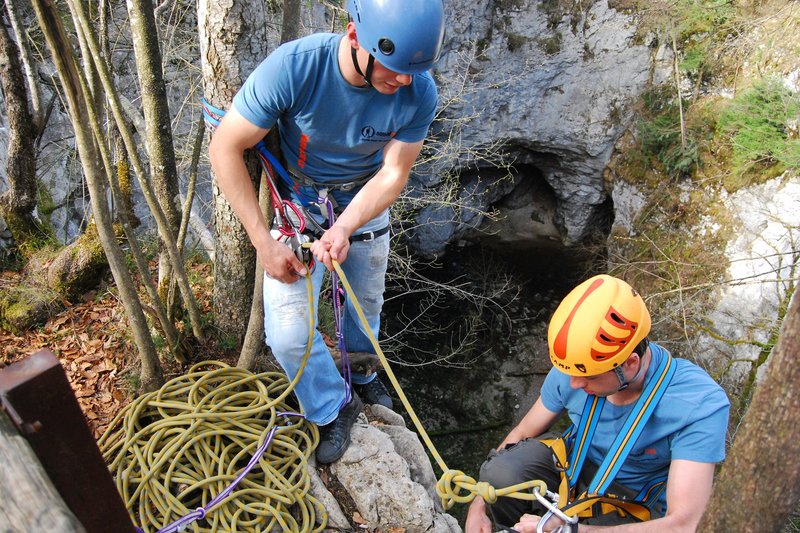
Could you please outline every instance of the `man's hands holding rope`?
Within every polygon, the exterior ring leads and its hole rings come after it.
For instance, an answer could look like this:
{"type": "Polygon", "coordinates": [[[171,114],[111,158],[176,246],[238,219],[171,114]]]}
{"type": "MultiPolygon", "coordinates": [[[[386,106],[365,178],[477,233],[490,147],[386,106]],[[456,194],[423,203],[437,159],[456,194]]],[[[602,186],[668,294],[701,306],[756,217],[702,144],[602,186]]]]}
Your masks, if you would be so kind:
{"type": "Polygon", "coordinates": [[[341,264],[344,262],[349,251],[350,244],[349,240],[350,232],[337,224],[335,224],[324,233],[320,239],[312,242],[311,246],[311,250],[317,261],[323,263],[330,272],[334,270],[332,261],[334,260],[341,264]]]}

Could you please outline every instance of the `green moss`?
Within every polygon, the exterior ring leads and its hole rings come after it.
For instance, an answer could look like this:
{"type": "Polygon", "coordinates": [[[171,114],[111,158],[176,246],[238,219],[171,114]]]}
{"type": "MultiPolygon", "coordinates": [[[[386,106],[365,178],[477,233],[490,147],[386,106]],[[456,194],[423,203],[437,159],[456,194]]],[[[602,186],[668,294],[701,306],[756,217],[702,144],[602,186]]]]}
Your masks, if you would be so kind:
{"type": "Polygon", "coordinates": [[[29,257],[38,250],[52,245],[57,242],[55,236],[52,226],[47,222],[44,223],[29,214],[22,216],[15,212],[10,210],[3,210],[2,215],[7,225],[13,236],[19,253],[24,257],[29,257]]]}
{"type": "Polygon", "coordinates": [[[32,328],[42,324],[56,311],[61,308],[57,295],[46,287],[39,285],[22,283],[7,291],[0,298],[0,327],[19,335],[32,328]]]}
{"type": "Polygon", "coordinates": [[[538,44],[547,55],[555,55],[561,51],[562,37],[561,32],[555,32],[554,34],[548,37],[539,38],[536,40],[538,44]]]}
{"type": "Polygon", "coordinates": [[[37,180],[37,207],[41,216],[45,218],[49,217],[58,206],[56,205],[48,188],[41,180],[37,180]]]}
{"type": "Polygon", "coordinates": [[[514,52],[520,50],[526,43],[531,40],[527,37],[523,36],[519,34],[509,32],[506,36],[507,47],[510,52],[514,52]]]}
{"type": "Polygon", "coordinates": [[[778,77],[769,77],[755,83],[752,88],[738,94],[722,112],[718,124],[718,133],[726,139],[731,148],[732,174],[728,184],[731,190],[753,183],[762,183],[790,168],[796,169],[800,168],[800,139],[792,135],[788,123],[800,114],[800,94],[790,91],[778,77]]]}

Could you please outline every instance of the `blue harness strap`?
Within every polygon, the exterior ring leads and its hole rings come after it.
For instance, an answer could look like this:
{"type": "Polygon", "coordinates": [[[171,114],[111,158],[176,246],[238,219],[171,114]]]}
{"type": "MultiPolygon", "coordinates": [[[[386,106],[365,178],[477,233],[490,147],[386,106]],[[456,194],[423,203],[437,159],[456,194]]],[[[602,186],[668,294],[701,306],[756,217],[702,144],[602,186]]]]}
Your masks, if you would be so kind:
{"type": "Polygon", "coordinates": [[[599,415],[605,403],[605,398],[592,395],[588,395],[586,400],[583,412],[577,430],[573,432],[574,426],[570,427],[571,436],[574,440],[572,444],[569,460],[568,462],[569,466],[566,473],[569,483],[570,488],[574,487],[577,482],[580,472],[587,456],[590,443],[600,417],[599,415]]]}
{"type": "MultiPolygon", "coordinates": [[[[594,476],[587,489],[588,494],[605,494],[621,468],[665,392],[675,372],[676,366],[672,357],[667,351],[651,343],[651,350],[661,350],[659,363],[651,376],[646,382],[641,394],[594,476]]],[[[571,447],[568,469],[566,473],[570,489],[574,488],[586,459],[591,441],[605,403],[605,398],[588,395],[576,432],[573,425],[568,430],[574,440],[571,447]]],[[[666,476],[659,476],[649,481],[635,499],[649,506],[658,500],[666,485],[666,476]]]]}
{"type": "MultiPolygon", "coordinates": [[[[664,394],[675,372],[676,366],[671,355],[664,350],[658,365],[650,378],[645,384],[643,391],[614,441],[587,490],[590,493],[605,494],[632,449],[650,417],[653,413],[664,394]]],[[[652,350],[662,350],[657,346],[653,346],[652,350]]]]}

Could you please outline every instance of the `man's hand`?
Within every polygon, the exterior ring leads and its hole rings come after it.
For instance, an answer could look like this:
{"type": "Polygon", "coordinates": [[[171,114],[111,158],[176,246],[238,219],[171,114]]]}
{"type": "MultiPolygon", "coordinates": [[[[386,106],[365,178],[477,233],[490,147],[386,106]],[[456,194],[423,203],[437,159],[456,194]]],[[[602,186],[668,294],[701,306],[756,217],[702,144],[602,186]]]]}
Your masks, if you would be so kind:
{"type": "Polygon", "coordinates": [[[307,269],[303,263],[299,260],[288,246],[271,238],[265,246],[263,251],[257,250],[258,258],[261,265],[268,276],[279,281],[286,283],[292,283],[296,281],[307,274],[307,269]]]}
{"type": "Polygon", "coordinates": [[[335,223],[331,228],[326,231],[320,239],[312,243],[311,250],[317,261],[323,263],[330,272],[334,270],[332,260],[336,260],[340,264],[346,260],[350,245],[349,239],[351,232],[335,223]]]}
{"type": "MultiPolygon", "coordinates": [[[[538,524],[541,520],[541,517],[537,515],[525,514],[520,517],[520,521],[514,526],[515,530],[521,533],[536,533],[538,524]]],[[[563,525],[563,521],[555,516],[551,516],[544,525],[543,531],[548,532],[553,531],[562,525],[563,525]]]]}
{"type": "Polygon", "coordinates": [[[493,529],[491,520],[486,513],[486,506],[482,498],[478,496],[469,507],[465,525],[465,533],[492,533],[493,529]]]}

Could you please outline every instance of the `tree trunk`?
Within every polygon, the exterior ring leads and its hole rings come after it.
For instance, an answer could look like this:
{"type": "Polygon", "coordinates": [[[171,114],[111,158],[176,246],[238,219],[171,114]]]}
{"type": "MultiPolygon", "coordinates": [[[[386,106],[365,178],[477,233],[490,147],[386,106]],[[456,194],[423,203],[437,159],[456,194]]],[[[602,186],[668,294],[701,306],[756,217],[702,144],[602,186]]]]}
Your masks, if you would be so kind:
{"type": "Polygon", "coordinates": [[[800,502],[800,367],[797,363],[797,354],[800,349],[800,299],[795,293],[783,322],[780,335],[770,355],[769,366],[736,433],[735,439],[715,484],[714,492],[699,530],[703,532],[754,532],[779,531],[800,502]]]}
{"type": "Polygon", "coordinates": [[[44,126],[44,112],[41,100],[41,93],[39,84],[35,70],[35,62],[27,40],[25,31],[20,21],[20,17],[18,13],[17,5],[14,0],[5,0],[4,2],[13,31],[17,38],[17,43],[20,50],[20,58],[24,69],[31,101],[31,116],[34,129],[37,135],[44,126]]]}
{"type": "MultiPolygon", "coordinates": [[[[254,370],[258,355],[264,352],[264,347],[263,271],[257,259],[255,263],[254,286],[248,325],[237,365],[248,370],[254,370]]],[[[300,17],[301,13],[301,7],[300,0],[284,0],[281,39],[281,44],[300,37],[301,31],[300,17]]],[[[262,178],[259,203],[267,221],[272,218],[272,208],[266,182],[262,178]]],[[[277,127],[272,127],[267,143],[269,149],[275,154],[279,154],[280,147],[277,127]]]]}
{"type": "Polygon", "coordinates": [[[86,120],[88,113],[86,88],[75,63],[74,54],[52,0],[33,0],[34,9],[51,53],[62,85],[74,131],[79,154],[90,195],[91,204],[101,244],[108,259],[110,268],[127,314],[142,363],[140,385],[143,390],[150,391],[158,389],[163,383],[161,368],[135,286],[128,270],[123,253],[116,240],[106,199],[105,181],[99,165],[101,160],[93,135],[86,120]]]}
{"type": "MultiPolygon", "coordinates": [[[[224,110],[229,108],[233,97],[249,74],[267,54],[266,20],[263,7],[254,8],[252,2],[243,0],[222,3],[209,0],[198,0],[198,19],[204,94],[205,98],[211,105],[224,110]]],[[[245,231],[214,180],[213,192],[215,205],[214,212],[215,241],[213,302],[217,327],[227,335],[242,341],[250,313],[256,255],[245,231]]],[[[254,156],[247,161],[256,185],[258,174],[258,164],[254,156]]]]}
{"type": "Polygon", "coordinates": [[[29,109],[25,81],[19,59],[19,51],[7,31],[5,1],[0,11],[0,82],[5,100],[5,105],[8,121],[7,173],[10,189],[0,196],[0,212],[11,232],[18,248],[25,249],[35,245],[37,240],[42,241],[48,234],[44,227],[33,215],[33,211],[36,206],[36,183],[34,149],[33,141],[35,133],[29,109]]]}
{"type": "MultiPolygon", "coordinates": [[[[109,101],[111,110],[124,142],[136,175],[139,179],[142,192],[153,215],[170,258],[171,266],[176,276],[185,308],[188,312],[193,335],[198,341],[203,342],[203,333],[199,312],[193,292],[188,280],[172,229],[169,225],[165,215],[155,196],[148,174],[144,170],[133,135],[122,110],[121,99],[113,83],[108,67],[101,59],[101,51],[93,32],[89,20],[81,3],[70,0],[66,0],[75,24],[82,33],[81,43],[89,47],[84,53],[84,58],[92,58],[109,101]]],[[[98,115],[93,108],[83,106],[91,116],[90,124],[96,139],[101,143],[99,152],[103,160],[106,172],[106,176],[115,188],[114,196],[122,196],[115,184],[114,176],[110,173],[111,159],[104,145],[105,135],[100,129],[98,115]]],[[[131,247],[138,264],[141,256],[136,251],[131,238],[131,247]]],[[[160,301],[156,293],[153,301],[160,301]]],[[[86,80],[78,80],[85,84],[86,80]]]]}
{"type": "MultiPolygon", "coordinates": [[[[158,201],[172,230],[173,235],[177,235],[180,222],[180,213],[175,203],[178,196],[178,176],[175,158],[171,125],[171,118],[162,71],[162,57],[158,42],[158,36],[153,5],[151,0],[131,0],[127,2],[131,25],[131,30],[146,127],[145,144],[149,159],[150,174],[158,201]]],[[[163,249],[159,262],[159,291],[162,301],[166,302],[171,275],[170,263],[167,252],[163,249]]]]}

